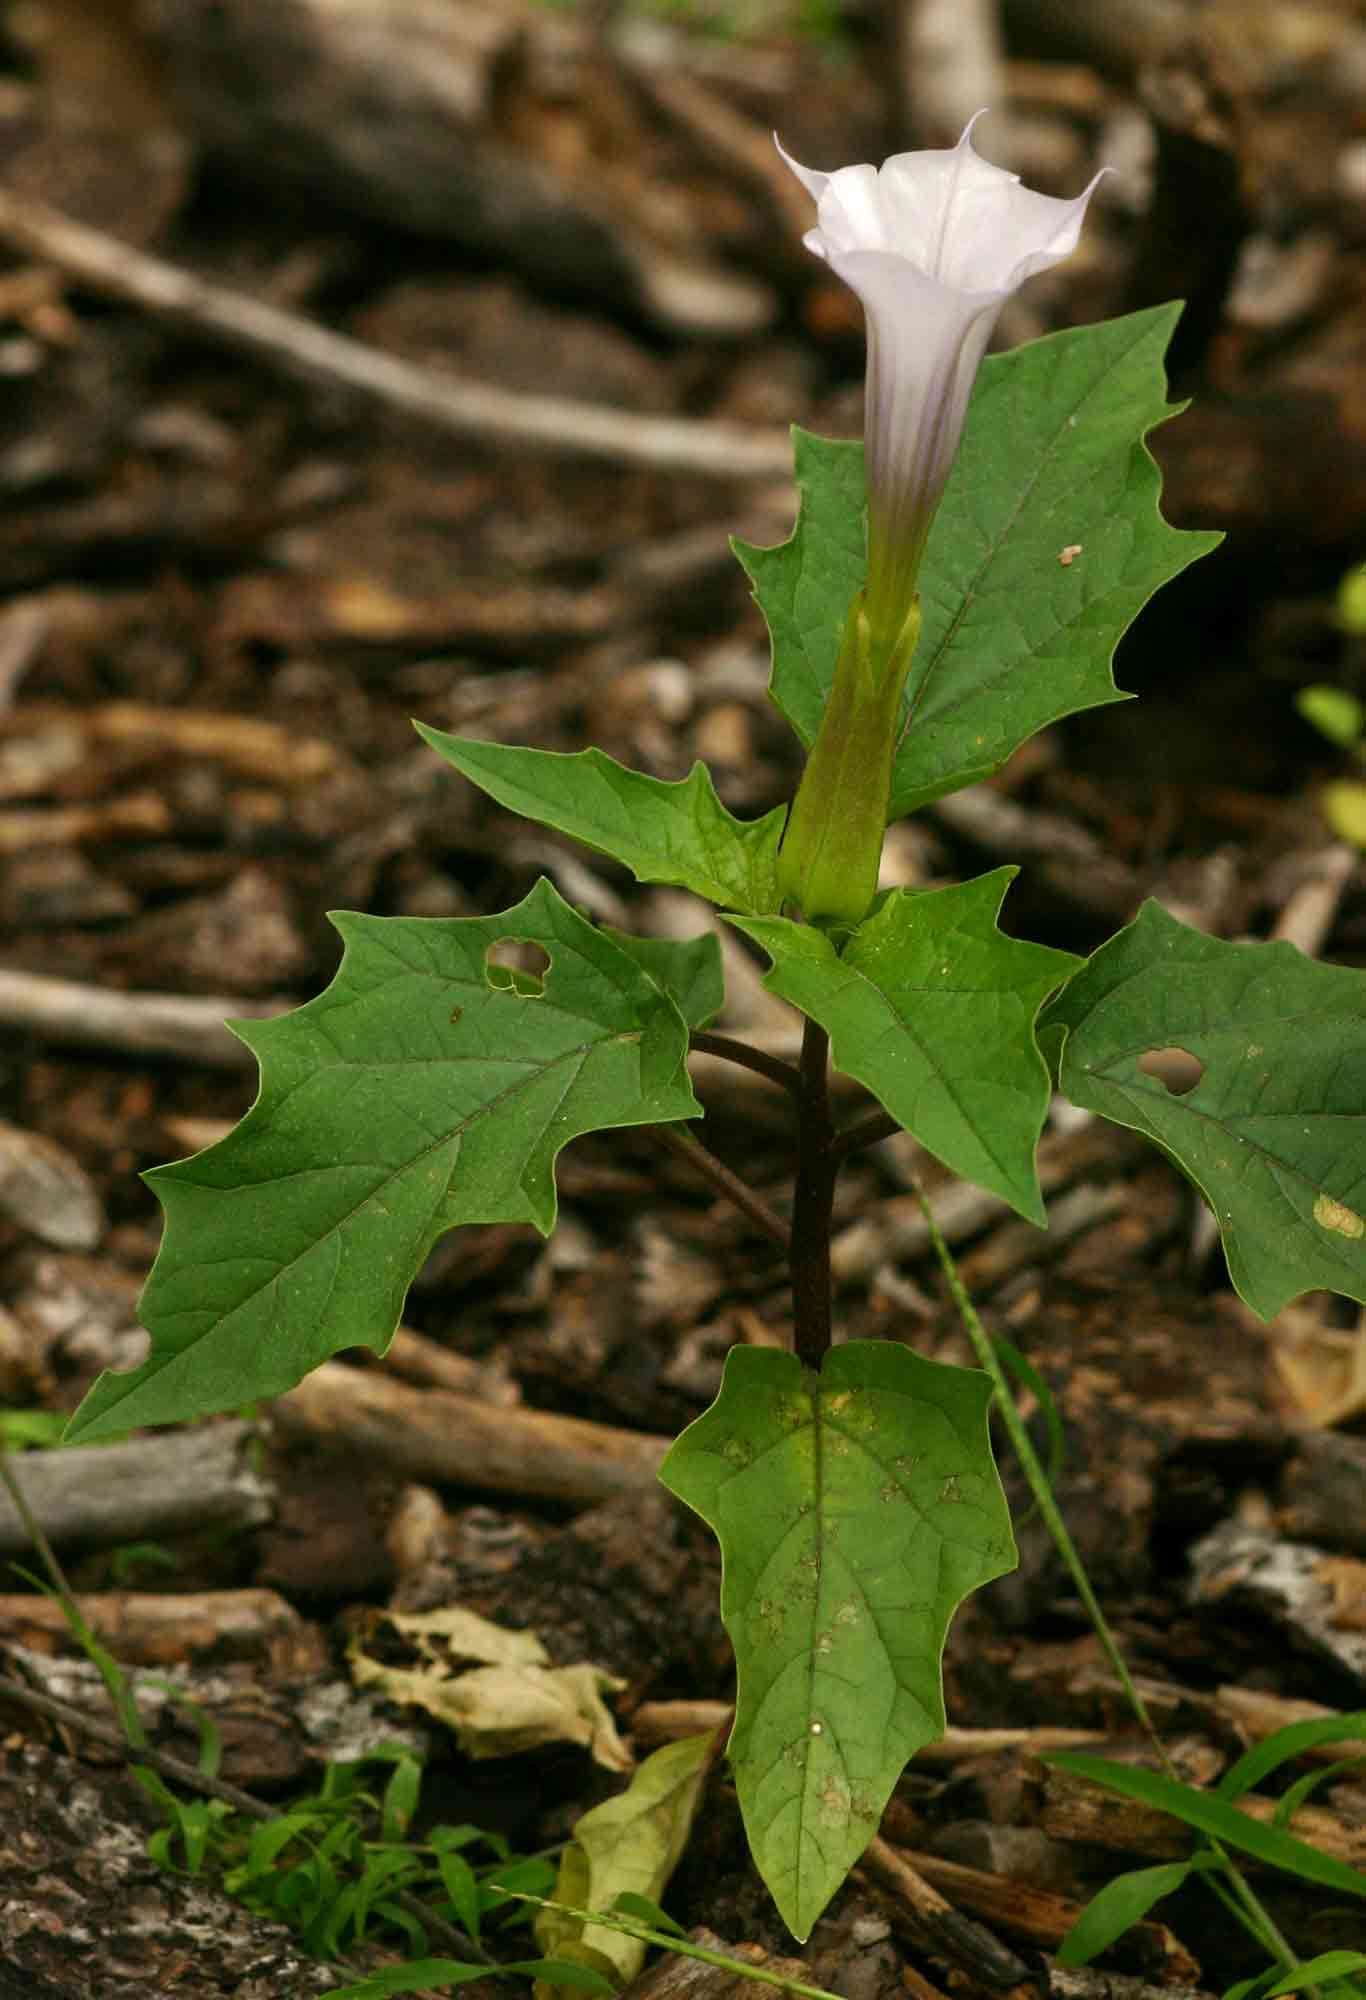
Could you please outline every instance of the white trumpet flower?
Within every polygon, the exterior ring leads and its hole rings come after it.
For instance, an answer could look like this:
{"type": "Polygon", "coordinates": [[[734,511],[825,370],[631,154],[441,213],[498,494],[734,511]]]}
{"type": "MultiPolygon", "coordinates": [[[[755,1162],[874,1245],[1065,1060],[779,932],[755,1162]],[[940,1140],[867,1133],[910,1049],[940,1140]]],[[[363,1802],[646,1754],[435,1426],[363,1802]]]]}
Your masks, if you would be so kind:
{"type": "Polygon", "coordinates": [[[849,608],[831,691],[792,806],[778,859],[778,890],[810,920],[851,925],[863,920],[876,891],[903,692],[921,627],[916,582],[924,547],[958,447],[973,382],[1002,306],[1026,278],[1061,261],[1075,248],[1095,181],[1072,202],[1024,189],[1017,176],[981,160],[970,144],[973,120],[954,149],[897,154],[880,168],[856,164],[826,175],[783,157],[817,203],[817,224],[803,239],[859,297],[866,312],[868,357],[865,422],[868,558],[866,581],[849,608]]]}
{"type": "Polygon", "coordinates": [[[923,548],[959,442],[973,381],[1002,307],[1028,276],[1056,265],[1075,249],[1097,178],[1073,201],[1054,198],[1024,188],[1016,175],[984,161],[971,146],[972,119],[955,148],[895,154],[879,169],[864,163],[825,173],[804,168],[779,146],[783,158],[817,204],[817,224],[803,240],[862,300],[868,328],[865,444],[869,521],[869,569],[864,604],[876,646],[894,647],[909,614],[923,548]]]}

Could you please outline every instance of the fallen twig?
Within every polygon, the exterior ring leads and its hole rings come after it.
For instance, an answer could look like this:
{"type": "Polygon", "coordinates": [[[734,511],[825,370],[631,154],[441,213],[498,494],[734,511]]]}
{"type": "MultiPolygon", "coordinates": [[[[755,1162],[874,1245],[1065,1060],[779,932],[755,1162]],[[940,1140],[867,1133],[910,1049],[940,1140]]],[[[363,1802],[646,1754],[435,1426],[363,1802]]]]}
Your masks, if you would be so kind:
{"type": "Polygon", "coordinates": [[[350,389],[455,435],[727,480],[786,480],[791,474],[791,449],[786,433],[754,431],[730,425],[639,414],[548,397],[523,395],[420,367],[168,264],[0,187],[0,237],[13,248],[58,267],[69,279],[103,296],[116,298],[205,340],[232,349],[291,376],[350,389]]]}
{"type": "MultiPolygon", "coordinates": [[[[124,1666],[164,1667],[208,1656],[218,1660],[248,1661],[296,1675],[313,1665],[319,1653],[315,1633],[274,1589],[252,1586],[238,1589],[159,1593],[139,1589],[82,1593],[73,1600],[85,1624],[124,1666]]],[[[11,1643],[49,1652],[75,1642],[65,1608],[57,1599],[30,1592],[0,1595],[0,1633],[11,1643]]]]}
{"type": "Polygon", "coordinates": [[[99,845],[120,840],[142,841],[164,837],[172,828],[171,814],[164,798],[149,792],[138,792],[101,802],[0,812],[0,856],[65,846],[99,845]]]}
{"type": "Polygon", "coordinates": [[[1293,943],[1310,958],[1319,956],[1333,929],[1346,890],[1361,866],[1361,856],[1355,848],[1340,842],[1307,859],[1306,873],[1287,897],[1271,934],[1275,938],[1293,943]]]}
{"type": "Polygon", "coordinates": [[[295,735],[271,721],[226,711],[162,707],[130,701],[113,701],[76,711],[59,703],[25,703],[0,718],[0,735],[28,735],[46,728],[70,728],[74,722],[84,736],[99,744],[161,762],[170,757],[210,760],[247,779],[290,787],[311,785],[333,774],[342,760],[335,746],[316,737],[295,735]]]}
{"type": "Polygon", "coordinates": [[[657,1469],[671,1440],[545,1412],[495,1406],[437,1388],[415,1389],[382,1373],[326,1362],[271,1407],[284,1431],[330,1444],[409,1479],[556,1500],[573,1506],[590,1507],[622,1493],[654,1490],[657,1469]]]}
{"type": "MultiPolygon", "coordinates": [[[[254,1469],[250,1446],[259,1433],[248,1423],[235,1421],[186,1431],[164,1433],[129,1444],[53,1451],[30,1455],[24,1459],[24,1490],[32,1512],[53,1545],[110,1546],[211,1524],[242,1529],[260,1527],[274,1512],[271,1490],[254,1469]]],[[[29,1548],[30,1537],[11,1501],[0,1492],[0,1555],[13,1555],[29,1548]]]]}
{"type": "MultiPolygon", "coordinates": [[[[932,1854],[892,1847],[880,1840],[864,1859],[871,1872],[893,1886],[890,1874],[881,1876],[880,1859],[885,1853],[910,1869],[919,1885],[919,1894],[952,1899],[953,1907],[1030,1945],[1054,1951],[1079,1917],[1083,1907],[1071,1898],[1004,1874],[965,1865],[932,1854]]],[[[1142,1919],[1130,1927],[1128,1942],[1162,1968],[1164,1984],[1195,1981],[1201,1968],[1182,1943],[1160,1923],[1142,1919]]]]}
{"type": "Polygon", "coordinates": [[[990,854],[1006,854],[1012,861],[1031,860],[1056,893],[1089,912],[1127,920],[1141,901],[1144,886],[1139,875],[1110,853],[1086,828],[1060,815],[1023,806],[983,783],[934,801],[927,810],[952,831],[967,838],[990,854]]]}
{"type": "Polygon", "coordinates": [[[879,1836],[873,1836],[860,1864],[911,1914],[916,1931],[930,1945],[977,1980],[996,1990],[1023,1986],[1030,1979],[1030,1968],[979,1922],[955,1909],[911,1861],[879,1836]]]}
{"type": "MultiPolygon", "coordinates": [[[[894,1196],[844,1229],[831,1248],[836,1283],[848,1284],[870,1276],[886,1261],[906,1262],[922,1254],[929,1244],[929,1233],[916,1197],[894,1196]]],[[[1040,1185],[1044,1195],[1054,1197],[1086,1175],[1114,1171],[1138,1154],[1139,1144],[1111,1126],[1087,1126],[1071,1133],[1048,1133],[1038,1147],[1040,1185]]],[[[1008,1205],[998,1196],[962,1181],[934,1191],[934,1211],[947,1242],[960,1243],[1009,1213],[1008,1205]]]]}
{"type": "Polygon", "coordinates": [[[263,1018],[281,1010],[290,1002],[262,1003],[241,998],[186,996],[158,993],[123,993],[36,974],[0,968],[0,1032],[23,1033],[41,1042],[105,1049],[135,1056],[192,1062],[214,1068],[253,1070],[257,1058],[225,1026],[230,1017],[263,1018]]]}
{"type": "MultiPolygon", "coordinates": [[[[1106,1741],[1106,1732],[1044,1725],[1032,1728],[961,1728],[949,1725],[940,1737],[916,1750],[914,1762],[919,1766],[950,1766],[967,1758],[1010,1753],[1036,1757],[1049,1750],[1080,1748],[1106,1741]]],[[[658,1744],[720,1729],[734,1713],[733,1704],[715,1700],[684,1699],[643,1702],[631,1714],[630,1725],[633,1736],[641,1743],[658,1744]]]]}

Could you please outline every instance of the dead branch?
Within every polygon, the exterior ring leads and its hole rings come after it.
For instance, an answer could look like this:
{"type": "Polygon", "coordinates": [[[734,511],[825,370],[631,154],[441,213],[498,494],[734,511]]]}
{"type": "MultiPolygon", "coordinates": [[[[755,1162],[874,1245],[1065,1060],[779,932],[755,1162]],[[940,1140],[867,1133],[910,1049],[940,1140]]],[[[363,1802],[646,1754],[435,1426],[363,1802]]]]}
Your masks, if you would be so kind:
{"type": "MultiPolygon", "coordinates": [[[[438,1341],[400,1325],[382,1359],[382,1365],[407,1382],[441,1388],[496,1406],[507,1407],[520,1403],[520,1390],[514,1378],[491,1363],[481,1362],[442,1346],[438,1341]]],[[[379,1364],[381,1359],[368,1350],[355,1350],[361,1361],[379,1364]]]]}
{"type": "MultiPolygon", "coordinates": [[[[251,1424],[234,1421],[188,1431],[159,1433],[128,1444],[56,1450],[24,1456],[14,1467],[37,1523],[55,1546],[105,1547],[213,1524],[246,1531],[269,1521],[274,1511],[273,1490],[253,1466],[251,1446],[259,1434],[251,1424]]],[[[30,1549],[30,1539],[7,1493],[0,1491],[0,1555],[12,1556],[30,1549]]]]}
{"type": "MultiPolygon", "coordinates": [[[[886,1261],[909,1261],[929,1248],[928,1231],[916,1196],[896,1196],[881,1204],[877,1213],[853,1222],[831,1245],[835,1282],[845,1285],[867,1277],[886,1261]]],[[[1112,1128],[1086,1126],[1069,1134],[1047,1133],[1039,1147],[1040,1186],[1047,1196],[1057,1195],[1086,1175],[1115,1170],[1141,1154],[1142,1145],[1112,1128]]],[[[1001,1198],[962,1182],[933,1191],[932,1206],[940,1227],[950,1244],[961,1243],[1010,1212],[1001,1198]]]]}
{"type": "Polygon", "coordinates": [[[978,784],[933,802],[927,810],[955,833],[961,834],[988,853],[1035,861],[1052,889],[1079,907],[1100,915],[1128,920],[1144,893],[1140,878],[1083,827],[1060,815],[1022,806],[985,784],[978,784]]]}
{"type": "Polygon", "coordinates": [[[1290,941],[1311,958],[1319,955],[1333,930],[1346,889],[1361,868],[1361,856],[1355,848],[1340,842],[1307,859],[1305,874],[1286,899],[1272,932],[1274,939],[1290,941]]]}
{"type": "MultiPolygon", "coordinates": [[[[952,1906],[1029,1944],[1054,1950],[1081,1914],[1081,1905],[1067,1896],[999,1874],[920,1852],[901,1849],[879,1840],[865,1858],[864,1865],[889,1886],[901,1888],[890,1869],[883,1874],[883,1857],[890,1857],[910,1870],[919,1885],[917,1894],[952,1900],[952,1906]]],[[[1191,1981],[1199,1977],[1199,1964],[1161,1924],[1145,1921],[1134,1924],[1128,1935],[1130,1945],[1139,1945],[1163,1971],[1164,1981],[1191,1981]]]]}
{"type": "MultiPolygon", "coordinates": [[[[259,718],[211,710],[161,707],[130,701],[113,701],[90,707],[73,715],[72,708],[55,703],[25,703],[0,717],[0,736],[30,735],[49,728],[70,728],[73,723],[93,742],[155,761],[176,757],[203,759],[225,767],[246,779],[289,787],[306,787],[334,774],[341,760],[336,746],[319,738],[293,735],[278,724],[259,718]]],[[[136,831],[165,832],[165,823],[136,831]]]]}
{"type": "MultiPolygon", "coordinates": [[[[273,1672],[297,1675],[317,1670],[322,1652],[317,1635],[276,1591],[265,1588],[163,1594],[134,1590],[81,1594],[74,1600],[87,1625],[123,1665],[162,1668],[212,1656],[215,1662],[248,1661],[270,1667],[273,1672]]],[[[75,1651],[76,1644],[62,1605],[55,1598],[32,1593],[0,1596],[0,1634],[6,1642],[46,1653],[75,1651]]]]}
{"type": "Polygon", "coordinates": [[[547,397],[522,395],[417,366],[147,255],[52,210],[0,187],[0,237],[14,249],[54,265],[73,281],[101,296],[115,298],[207,342],[227,348],[292,377],[344,388],[455,436],[727,480],[780,480],[791,476],[791,447],[785,434],[615,410],[547,397]]]}
{"type": "Polygon", "coordinates": [[[899,116],[889,136],[894,150],[911,143],[933,146],[954,145],[968,120],[984,106],[999,107],[1004,97],[1004,47],[997,0],[897,0],[889,10],[897,30],[891,55],[896,67],[889,83],[899,99],[899,116]]]}
{"type": "MultiPolygon", "coordinates": [[[[916,1935],[977,1980],[996,1991],[1024,1985],[1031,1978],[1028,1966],[972,1917],[953,1907],[906,1855],[876,1835],[864,1853],[861,1867],[883,1886],[909,1915],[916,1935]]],[[[917,1864],[927,1857],[916,1856],[917,1864]]]]}
{"type": "Polygon", "coordinates": [[[577,1507],[591,1506],[625,1492],[651,1491],[669,1440],[545,1412],[497,1407],[440,1389],[416,1390],[379,1373],[325,1363],[271,1407],[284,1433],[328,1444],[407,1479],[556,1500],[577,1507]]]}
{"type": "Polygon", "coordinates": [[[246,179],[328,200],[328,205],[443,242],[459,242],[482,259],[568,291],[629,306],[677,336],[730,339],[760,332],[774,317],[775,299],[766,283],[710,250],[703,222],[720,174],[704,154],[697,197],[680,200],[680,160],[639,98],[647,74],[594,23],[493,0],[273,0],[150,0],[144,12],[180,117],[200,144],[246,179]]]}
{"type": "MultiPolygon", "coordinates": [[[[1104,1732],[1058,1727],[974,1729],[948,1726],[940,1737],[914,1753],[917,1766],[950,1766],[968,1757],[1012,1753],[1038,1756],[1049,1750],[1080,1748],[1107,1740],[1104,1732]]],[[[733,1713],[733,1704],[699,1699],[644,1701],[631,1715],[631,1732],[642,1743],[658,1744],[720,1729],[733,1713]]],[[[1345,1754],[1335,1747],[1334,1755],[1345,1754]]]]}
{"type": "MultiPolygon", "coordinates": [[[[633,2000],[742,2000],[754,1990],[752,1982],[722,1966],[665,1951],[628,1988],[633,2000]]],[[[702,1948],[754,1966],[781,1981],[810,1982],[812,1969],[801,1959],[772,1955],[755,1943],[729,1941],[702,1925],[692,1928],[688,1936],[702,1948]]]]}
{"type": "Polygon", "coordinates": [[[741,1209],[760,1231],[785,1249],[790,1232],[783,1220],[762,1197],[694,1137],[684,1125],[658,1124],[648,1128],[653,1137],[688,1163],[698,1176],[741,1209]]]}
{"type": "Polygon", "coordinates": [[[172,830],[172,818],[165,800],[157,794],[142,792],[91,804],[0,812],[0,857],[63,846],[99,846],[105,842],[140,841],[163,838],[172,830]]]}
{"type": "MultiPolygon", "coordinates": [[[[1037,1824],[1052,1839],[1101,1847],[1160,1861],[1181,1858],[1190,1852],[1194,1836],[1181,1824],[1156,1808],[1101,1790],[1087,1781],[1057,1769],[1049,1769],[1045,1776],[1045,1799],[1037,1824]]],[[[1337,1812],[1313,1804],[1300,1807],[1291,1817],[1286,1829],[1336,1860],[1359,1869],[1366,1860],[1366,1830],[1337,1812]]],[[[1248,1792],[1235,1801],[1235,1810],[1265,1826],[1275,1823],[1279,1809],[1277,1800],[1248,1792]]],[[[1253,1858],[1245,1864],[1254,1869],[1264,1865],[1253,1858]]]]}
{"type": "MultiPolygon", "coordinates": [[[[1217,1706],[1250,1742],[1259,1742],[1292,1724],[1307,1721],[1325,1721],[1340,1712],[1308,1700],[1281,1696],[1257,1688],[1229,1685],[1218,1689],[1217,1706]]],[[[1344,1738],[1305,1747],[1300,1754],[1303,1761],[1331,1765],[1343,1759],[1366,1759],[1366,1740],[1344,1738]]]]}
{"type": "Polygon", "coordinates": [[[1046,46],[1050,54],[1093,64],[1104,74],[1129,81],[1140,66],[1158,59],[1187,26],[1192,10],[1188,0],[1005,0],[1003,11],[1006,29],[1013,36],[1046,46]]]}
{"type": "Polygon", "coordinates": [[[292,1003],[151,993],[122,993],[28,972],[0,969],[0,1033],[21,1034],[43,1043],[110,1050],[136,1057],[191,1062],[214,1068],[253,1070],[255,1056],[226,1029],[225,1021],[231,1017],[266,1018],[292,1003]]]}

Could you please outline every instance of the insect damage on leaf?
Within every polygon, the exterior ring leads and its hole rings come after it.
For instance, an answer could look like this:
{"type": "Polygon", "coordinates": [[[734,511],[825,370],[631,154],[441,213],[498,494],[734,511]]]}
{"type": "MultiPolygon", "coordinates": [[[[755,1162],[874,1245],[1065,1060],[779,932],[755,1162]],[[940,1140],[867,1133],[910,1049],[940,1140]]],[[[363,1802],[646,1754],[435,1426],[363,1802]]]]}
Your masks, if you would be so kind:
{"type": "Polygon", "coordinates": [[[537,942],[505,936],[490,943],[485,953],[484,974],[489,987],[496,992],[509,992],[526,998],[542,998],[545,992],[545,976],[551,965],[550,954],[537,942]]]}
{"type": "Polygon", "coordinates": [[[281,1393],[340,1348],[363,1345],[381,1353],[394,1333],[409,1282],[443,1232],[466,1222],[524,1221],[547,1233],[556,1219],[555,1158],[579,1133],[695,1116],[699,1108],[688,1081],[686,1016],[717,1005],[716,955],[658,940],[631,951],[585,921],[544,881],[520,905],[485,919],[336,917],[346,954],[330,988],[296,1012],[236,1028],[261,1062],[261,1090],[248,1116],[219,1143],[150,1177],[167,1215],[164,1242],[140,1307],[153,1344],[141,1367],[102,1375],[73,1421],[72,1433],[88,1438],[131,1426],[181,1420],[281,1393]]]}
{"type": "Polygon", "coordinates": [[[1173,1045],[1145,1051],[1137,1060],[1140,1072],[1161,1082],[1170,1095],[1178,1097],[1185,1096],[1197,1087],[1204,1075],[1204,1063],[1188,1050],[1173,1045]]]}
{"type": "Polygon", "coordinates": [[[1313,1218],[1320,1226],[1352,1240],[1357,1240],[1366,1235],[1366,1221],[1349,1207],[1325,1194],[1320,1194],[1315,1200],[1313,1208],[1313,1218]]]}
{"type": "Polygon", "coordinates": [[[1311,961],[1287,942],[1228,942],[1196,932],[1150,901],[1133,922],[1098,950],[1042,1016],[1041,1039],[1053,1049],[1062,1033],[1059,1086],[1076,1104],[1153,1138],[1198,1187],[1218,1219],[1231,1280],[1241,1296],[1265,1320],[1305,1290],[1327,1289],[1366,1301],[1366,985],[1359,970],[1311,961]],[[1164,1066],[1179,1056],[1185,1068],[1201,1064],[1204,1076],[1184,1091],[1164,1066]]]}

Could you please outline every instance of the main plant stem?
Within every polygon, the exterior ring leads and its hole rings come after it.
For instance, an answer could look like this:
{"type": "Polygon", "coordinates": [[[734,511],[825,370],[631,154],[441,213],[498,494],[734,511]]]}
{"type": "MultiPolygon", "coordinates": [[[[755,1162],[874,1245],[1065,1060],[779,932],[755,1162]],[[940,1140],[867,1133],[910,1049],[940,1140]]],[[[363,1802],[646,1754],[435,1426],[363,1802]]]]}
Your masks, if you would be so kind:
{"type": "Polygon", "coordinates": [[[834,1190],[839,1167],[830,1103],[828,1077],[829,1038],[825,1030],[808,1017],[804,1025],[798,1094],[798,1161],[793,1203],[789,1253],[794,1307],[794,1350],[803,1365],[818,1370],[831,1342],[831,1272],[830,1245],[834,1190]]]}

